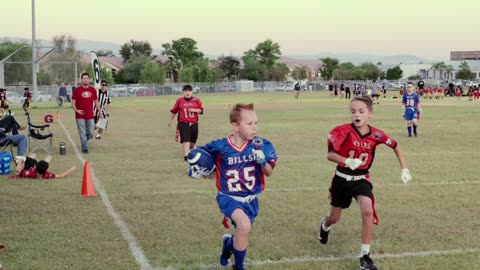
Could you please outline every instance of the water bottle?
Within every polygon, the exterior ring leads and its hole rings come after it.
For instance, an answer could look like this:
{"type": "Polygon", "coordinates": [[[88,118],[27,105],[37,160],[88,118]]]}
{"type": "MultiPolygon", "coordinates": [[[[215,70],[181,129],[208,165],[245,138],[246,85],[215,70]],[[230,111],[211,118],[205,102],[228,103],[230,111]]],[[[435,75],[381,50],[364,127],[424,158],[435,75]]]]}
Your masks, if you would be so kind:
{"type": "Polygon", "coordinates": [[[60,142],[59,148],[60,154],[61,155],[66,155],[66,146],[64,142],[60,142]]]}

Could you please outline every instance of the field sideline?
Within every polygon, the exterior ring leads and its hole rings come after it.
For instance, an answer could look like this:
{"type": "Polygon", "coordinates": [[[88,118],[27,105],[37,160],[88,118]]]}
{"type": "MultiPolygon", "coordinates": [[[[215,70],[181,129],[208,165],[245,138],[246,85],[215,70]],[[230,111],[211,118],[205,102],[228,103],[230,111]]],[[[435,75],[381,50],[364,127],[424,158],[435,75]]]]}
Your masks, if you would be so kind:
{"type": "MultiPolygon", "coordinates": [[[[36,123],[46,113],[62,116],[52,127],[55,135],[51,172],[61,172],[73,164],[79,168],[72,177],[54,180],[10,180],[0,177],[0,240],[7,248],[0,250],[0,260],[5,269],[221,269],[218,265],[221,235],[228,232],[220,223],[222,218],[215,201],[216,189],[212,180],[195,180],[185,176],[186,164],[182,159],[181,145],[174,142],[174,128],[168,129],[169,111],[178,96],[113,99],[110,126],[101,140],[90,141],[90,155],[82,155],[74,151],[79,142],[72,108],[56,108],[53,103],[42,104],[31,112],[36,123]],[[84,161],[89,161],[94,172],[98,196],[94,198],[80,198],[84,161]],[[58,142],[67,142],[67,156],[59,156],[58,142]]],[[[400,178],[400,168],[392,150],[385,146],[377,148],[376,158],[371,172],[380,222],[374,229],[373,257],[380,269],[479,269],[480,237],[478,233],[478,218],[480,183],[478,172],[480,126],[477,121],[480,110],[480,101],[451,98],[440,100],[421,100],[423,109],[418,138],[407,138],[399,99],[383,99],[374,108],[373,126],[381,129],[398,141],[404,151],[413,179],[412,184],[404,185],[400,178]]],[[[278,152],[279,161],[272,177],[268,178],[266,190],[260,197],[260,213],[252,231],[246,266],[251,269],[358,269],[358,259],[361,218],[355,202],[343,215],[340,224],[333,227],[328,245],[321,245],[316,237],[320,217],[328,212],[328,188],[335,165],[326,160],[326,136],[333,127],[349,122],[348,100],[329,99],[327,93],[302,93],[299,100],[293,100],[293,93],[228,93],[199,95],[205,107],[205,114],[200,117],[199,145],[231,134],[231,128],[228,122],[229,107],[238,102],[254,102],[259,119],[259,135],[273,142],[278,152]]],[[[22,124],[26,124],[26,118],[17,108],[15,117],[22,124]]]]}

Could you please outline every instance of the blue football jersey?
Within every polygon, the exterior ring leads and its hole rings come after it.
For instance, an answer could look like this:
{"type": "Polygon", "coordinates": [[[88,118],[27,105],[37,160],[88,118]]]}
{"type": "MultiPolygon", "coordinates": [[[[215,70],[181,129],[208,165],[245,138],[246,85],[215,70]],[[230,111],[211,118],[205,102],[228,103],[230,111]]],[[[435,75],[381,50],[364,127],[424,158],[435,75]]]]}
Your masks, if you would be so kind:
{"type": "Polygon", "coordinates": [[[415,110],[416,110],[418,105],[420,102],[419,97],[417,94],[413,93],[411,94],[405,93],[403,96],[402,104],[404,104],[406,109],[415,110]]]}
{"type": "Polygon", "coordinates": [[[201,147],[210,153],[216,164],[216,185],[218,190],[222,193],[235,196],[245,196],[258,194],[264,190],[265,186],[265,182],[261,167],[256,161],[253,154],[253,150],[261,149],[264,153],[267,161],[273,168],[277,160],[277,154],[271,142],[263,138],[256,137],[252,140],[245,142],[245,144],[239,148],[232,143],[229,137],[213,141],[201,147]]]}

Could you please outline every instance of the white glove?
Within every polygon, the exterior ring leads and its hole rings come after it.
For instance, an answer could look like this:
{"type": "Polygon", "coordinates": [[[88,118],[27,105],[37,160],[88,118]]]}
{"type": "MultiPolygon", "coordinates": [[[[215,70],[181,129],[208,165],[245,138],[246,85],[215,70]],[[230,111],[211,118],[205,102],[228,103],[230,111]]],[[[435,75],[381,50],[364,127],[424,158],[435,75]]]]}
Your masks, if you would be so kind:
{"type": "Polygon", "coordinates": [[[253,155],[255,160],[256,160],[257,164],[262,165],[260,166],[265,166],[267,162],[266,163],[266,159],[265,155],[262,150],[252,150],[253,155]]]}
{"type": "Polygon", "coordinates": [[[409,169],[406,168],[402,169],[402,171],[401,178],[404,183],[405,184],[406,184],[412,180],[412,177],[409,171],[409,169]]]}
{"type": "Polygon", "coordinates": [[[356,159],[348,158],[345,160],[345,164],[352,170],[354,170],[356,169],[363,164],[363,161],[360,159],[356,159]]]}

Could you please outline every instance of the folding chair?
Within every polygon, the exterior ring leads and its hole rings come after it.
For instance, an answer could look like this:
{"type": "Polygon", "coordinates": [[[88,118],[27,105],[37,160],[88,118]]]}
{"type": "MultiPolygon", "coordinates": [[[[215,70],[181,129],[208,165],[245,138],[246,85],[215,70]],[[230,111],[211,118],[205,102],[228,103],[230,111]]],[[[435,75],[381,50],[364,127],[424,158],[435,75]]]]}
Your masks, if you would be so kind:
{"type": "Polygon", "coordinates": [[[7,140],[2,143],[0,143],[0,151],[3,152],[7,150],[8,147],[10,150],[11,155],[12,159],[13,162],[14,153],[13,155],[13,146],[14,146],[13,142],[9,139],[7,140]]]}
{"type": "Polygon", "coordinates": [[[35,125],[31,123],[30,114],[27,115],[29,133],[28,135],[29,141],[28,145],[29,153],[34,153],[38,149],[42,149],[49,154],[51,153],[53,145],[53,135],[50,131],[50,124],[42,125],[35,125]],[[36,145],[33,147],[31,142],[35,142],[36,145]]]}

